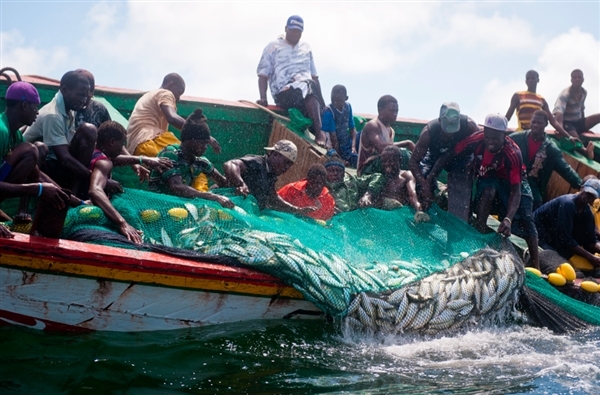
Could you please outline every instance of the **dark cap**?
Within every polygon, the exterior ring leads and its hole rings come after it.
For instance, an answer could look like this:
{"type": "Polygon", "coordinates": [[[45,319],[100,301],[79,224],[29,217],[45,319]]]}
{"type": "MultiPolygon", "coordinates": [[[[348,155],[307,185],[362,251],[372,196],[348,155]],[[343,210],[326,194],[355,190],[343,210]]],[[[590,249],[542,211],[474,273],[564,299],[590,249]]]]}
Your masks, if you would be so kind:
{"type": "Polygon", "coordinates": [[[10,100],[22,101],[35,104],[40,104],[41,102],[39,94],[36,88],[31,84],[23,81],[19,81],[14,83],[9,86],[6,92],[5,99],[10,100]]]}
{"type": "Polygon", "coordinates": [[[288,18],[286,26],[289,29],[294,29],[298,30],[303,31],[304,24],[303,20],[300,16],[296,15],[293,15],[288,18]]]}

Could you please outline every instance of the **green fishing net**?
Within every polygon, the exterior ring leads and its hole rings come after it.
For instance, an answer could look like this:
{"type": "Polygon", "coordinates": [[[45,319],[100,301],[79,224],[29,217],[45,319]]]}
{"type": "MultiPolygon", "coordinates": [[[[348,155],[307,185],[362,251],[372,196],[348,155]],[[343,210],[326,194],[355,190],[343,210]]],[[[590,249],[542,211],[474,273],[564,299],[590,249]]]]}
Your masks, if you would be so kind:
{"type": "MultiPolygon", "coordinates": [[[[219,192],[229,195],[236,204],[235,209],[226,209],[213,202],[201,199],[188,199],[127,188],[125,193],[113,197],[112,204],[130,224],[144,232],[144,243],[161,244],[216,255],[223,255],[236,258],[243,263],[280,278],[303,293],[306,298],[333,316],[343,316],[354,295],[363,291],[380,293],[399,288],[447,268],[486,246],[498,247],[499,237],[495,234],[482,235],[470,226],[438,208],[432,208],[429,213],[432,219],[430,223],[414,223],[414,210],[408,207],[387,211],[372,208],[339,214],[326,222],[270,210],[260,211],[253,197],[244,198],[231,195],[231,189],[219,192]]],[[[81,229],[90,228],[116,232],[116,228],[97,206],[80,206],[69,211],[62,236],[66,238],[81,229]]],[[[111,245],[97,239],[94,243],[111,245]]]]}
{"type": "Polygon", "coordinates": [[[576,317],[588,323],[596,325],[600,325],[600,308],[580,301],[565,295],[558,290],[544,279],[526,271],[525,284],[530,288],[564,310],[576,317]]]}

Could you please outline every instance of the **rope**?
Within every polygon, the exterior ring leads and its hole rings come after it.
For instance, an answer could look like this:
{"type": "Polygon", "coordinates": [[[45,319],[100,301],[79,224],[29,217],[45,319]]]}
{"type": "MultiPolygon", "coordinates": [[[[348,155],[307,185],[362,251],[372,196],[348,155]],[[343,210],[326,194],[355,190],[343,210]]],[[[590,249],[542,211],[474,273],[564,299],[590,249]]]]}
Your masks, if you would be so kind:
{"type": "Polygon", "coordinates": [[[243,100],[237,100],[242,103],[251,105],[255,107],[268,113],[275,118],[286,122],[290,122],[290,119],[286,117],[276,113],[269,109],[257,103],[251,101],[243,100]]]}

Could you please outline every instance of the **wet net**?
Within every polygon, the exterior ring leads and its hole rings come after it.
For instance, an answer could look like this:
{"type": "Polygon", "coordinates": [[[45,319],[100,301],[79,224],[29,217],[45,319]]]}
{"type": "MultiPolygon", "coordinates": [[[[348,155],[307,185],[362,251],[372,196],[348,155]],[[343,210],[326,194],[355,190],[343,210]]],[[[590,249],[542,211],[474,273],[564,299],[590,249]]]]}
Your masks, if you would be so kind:
{"type": "MultiPolygon", "coordinates": [[[[387,211],[372,208],[339,214],[329,221],[325,222],[270,210],[260,211],[253,197],[244,198],[231,195],[231,191],[225,190],[236,204],[235,209],[226,209],[215,203],[200,199],[185,199],[172,196],[131,189],[111,199],[114,206],[130,224],[144,232],[144,242],[195,251],[205,254],[232,257],[244,264],[276,276],[302,292],[306,298],[334,317],[345,316],[352,299],[361,292],[380,294],[401,288],[437,272],[442,272],[485,247],[498,248],[500,240],[496,234],[481,235],[467,224],[438,208],[430,209],[431,223],[414,223],[414,210],[408,207],[387,211]]],[[[116,233],[116,229],[98,207],[82,206],[69,210],[62,236],[68,239],[83,229],[93,229],[116,233]]],[[[94,240],[95,244],[116,245],[112,238],[94,240]]]]}

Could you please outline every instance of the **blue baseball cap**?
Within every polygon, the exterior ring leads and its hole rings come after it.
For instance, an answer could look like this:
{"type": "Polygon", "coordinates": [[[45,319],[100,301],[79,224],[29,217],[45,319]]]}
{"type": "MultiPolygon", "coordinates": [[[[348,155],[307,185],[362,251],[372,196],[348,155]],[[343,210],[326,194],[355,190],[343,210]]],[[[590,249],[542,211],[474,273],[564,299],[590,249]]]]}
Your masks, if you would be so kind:
{"type": "Polygon", "coordinates": [[[589,179],[584,183],[582,187],[582,191],[590,193],[596,197],[594,198],[599,198],[600,196],[600,180],[596,179],[589,179]]]}
{"type": "Polygon", "coordinates": [[[303,20],[300,16],[296,15],[293,15],[288,18],[286,26],[289,29],[294,29],[298,30],[303,31],[304,24],[303,20]]]}

